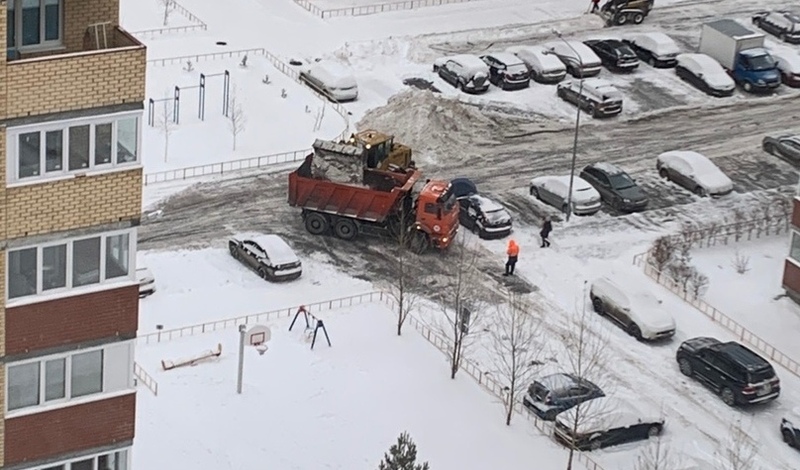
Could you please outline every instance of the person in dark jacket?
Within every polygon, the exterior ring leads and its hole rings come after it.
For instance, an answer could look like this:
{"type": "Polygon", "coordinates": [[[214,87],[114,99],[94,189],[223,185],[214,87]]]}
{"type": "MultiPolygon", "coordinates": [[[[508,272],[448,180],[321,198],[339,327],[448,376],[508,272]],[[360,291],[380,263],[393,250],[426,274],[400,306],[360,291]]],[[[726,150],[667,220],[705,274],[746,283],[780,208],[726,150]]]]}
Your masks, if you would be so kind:
{"type": "Polygon", "coordinates": [[[551,221],[549,217],[545,217],[543,225],[541,229],[540,234],[542,241],[541,248],[550,247],[549,235],[552,230],[552,225],[551,221]]]}
{"type": "Polygon", "coordinates": [[[594,13],[598,11],[600,7],[599,6],[600,0],[591,0],[592,5],[591,9],[591,13],[594,13]]]}

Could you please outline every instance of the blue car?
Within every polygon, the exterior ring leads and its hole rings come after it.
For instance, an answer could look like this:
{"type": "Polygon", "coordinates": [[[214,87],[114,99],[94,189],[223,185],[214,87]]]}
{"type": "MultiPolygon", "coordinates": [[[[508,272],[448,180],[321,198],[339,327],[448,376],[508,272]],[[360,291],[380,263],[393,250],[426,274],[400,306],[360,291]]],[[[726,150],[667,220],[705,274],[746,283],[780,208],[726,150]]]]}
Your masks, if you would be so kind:
{"type": "Polygon", "coordinates": [[[553,421],[558,414],[586,401],[596,398],[605,396],[604,392],[595,384],[585,379],[580,378],[572,374],[558,373],[542,377],[529,386],[527,393],[523,399],[523,405],[542,420],[553,421]]]}

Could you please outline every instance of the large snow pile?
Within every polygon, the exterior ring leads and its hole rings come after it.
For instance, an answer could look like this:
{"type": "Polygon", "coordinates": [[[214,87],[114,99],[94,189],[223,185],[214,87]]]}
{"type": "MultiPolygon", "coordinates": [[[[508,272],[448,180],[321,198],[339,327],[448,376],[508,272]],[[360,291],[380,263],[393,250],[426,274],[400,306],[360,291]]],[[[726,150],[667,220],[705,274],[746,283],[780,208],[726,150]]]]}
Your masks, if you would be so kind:
{"type": "Polygon", "coordinates": [[[313,146],[314,150],[314,155],[311,168],[313,178],[323,179],[339,183],[360,184],[363,178],[363,151],[353,146],[321,140],[316,140],[313,146]]]}
{"type": "Polygon", "coordinates": [[[503,118],[482,111],[478,108],[451,98],[446,98],[427,90],[409,90],[391,97],[385,106],[369,110],[357,125],[359,129],[373,128],[395,135],[396,141],[410,146],[415,153],[414,161],[430,164],[449,155],[468,152],[468,145],[485,141],[503,128],[503,118]]]}

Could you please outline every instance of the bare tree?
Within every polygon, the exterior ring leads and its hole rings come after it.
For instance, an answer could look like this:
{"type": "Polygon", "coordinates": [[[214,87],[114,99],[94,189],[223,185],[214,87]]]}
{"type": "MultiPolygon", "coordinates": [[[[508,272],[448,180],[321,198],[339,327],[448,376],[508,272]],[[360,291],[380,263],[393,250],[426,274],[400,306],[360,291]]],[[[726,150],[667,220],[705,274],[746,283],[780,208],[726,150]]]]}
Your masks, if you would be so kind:
{"type": "Polygon", "coordinates": [[[174,120],[174,109],[171,105],[171,100],[167,98],[162,100],[162,105],[159,110],[155,123],[159,131],[163,135],[164,141],[164,161],[167,163],[168,159],[169,139],[171,135],[177,127],[177,125],[174,120]]]}
{"type": "Polygon", "coordinates": [[[448,353],[450,365],[450,378],[454,379],[460,367],[464,352],[468,348],[476,334],[482,306],[479,301],[481,293],[476,290],[480,284],[478,280],[478,271],[476,267],[477,251],[471,248],[465,241],[463,236],[459,235],[449,250],[448,278],[449,284],[442,287],[438,300],[443,312],[444,322],[441,326],[442,334],[448,338],[450,350],[448,353]]]}
{"type": "Polygon", "coordinates": [[[708,277],[700,272],[694,267],[689,267],[689,276],[687,280],[688,287],[688,292],[692,294],[693,298],[696,300],[706,294],[710,281],[708,277]]]}
{"type": "Polygon", "coordinates": [[[532,378],[533,373],[539,368],[543,347],[540,337],[541,316],[534,309],[533,305],[523,300],[519,294],[507,292],[505,301],[497,307],[497,314],[494,318],[494,325],[490,331],[493,347],[493,361],[498,375],[507,392],[505,406],[506,416],[505,421],[506,425],[510,425],[517,397],[525,388],[532,378]]]}
{"type": "Polygon", "coordinates": [[[168,26],[169,16],[174,7],[174,3],[173,0],[159,0],[159,2],[163,8],[163,26],[168,26]]]}
{"type": "MultiPolygon", "coordinates": [[[[566,360],[565,368],[570,373],[580,378],[592,380],[592,376],[598,374],[600,368],[605,361],[604,354],[608,341],[607,337],[591,331],[592,315],[586,307],[587,299],[587,293],[583,292],[581,299],[575,310],[575,314],[562,337],[562,342],[564,346],[563,356],[566,360]]],[[[599,418],[604,411],[590,401],[579,404],[567,412],[566,416],[573,435],[577,435],[581,427],[588,421],[599,418]]],[[[576,448],[570,445],[567,466],[567,470],[572,470],[576,448]]],[[[585,281],[584,291],[588,288],[585,281]]]]}
{"type": "Polygon", "coordinates": [[[734,238],[736,242],[740,241],[743,235],[744,229],[745,224],[747,219],[745,212],[743,210],[736,208],[733,213],[733,218],[734,238]]]}
{"type": "Polygon", "coordinates": [[[741,254],[737,248],[734,252],[734,256],[732,261],[732,265],[738,274],[744,274],[750,270],[749,265],[750,258],[747,256],[741,254]]]}
{"type": "Polygon", "coordinates": [[[672,470],[677,467],[678,463],[671,453],[669,447],[664,443],[661,435],[650,439],[647,446],[642,449],[638,456],[633,468],[635,470],[672,470]]]}
{"type": "Polygon", "coordinates": [[[240,102],[238,100],[236,87],[234,86],[229,96],[229,103],[228,126],[233,138],[232,143],[232,149],[236,151],[237,138],[240,133],[245,130],[246,122],[246,117],[240,102]]]}
{"type": "Polygon", "coordinates": [[[658,271],[658,278],[664,272],[668,265],[674,258],[676,250],[676,245],[671,237],[667,236],[662,236],[655,241],[649,253],[649,259],[651,263],[658,271]]]}
{"type": "Polygon", "coordinates": [[[401,336],[403,324],[414,307],[418,298],[416,291],[416,277],[413,272],[417,255],[411,252],[412,241],[414,234],[412,230],[413,213],[408,204],[404,204],[398,216],[396,228],[392,231],[396,243],[393,250],[395,256],[391,262],[394,268],[390,293],[397,304],[397,335],[401,336]]]}
{"type": "Polygon", "coordinates": [[[731,424],[727,441],[721,451],[717,452],[717,470],[758,470],[761,468],[757,463],[756,459],[757,455],[757,445],[748,434],[740,418],[731,424]]]}

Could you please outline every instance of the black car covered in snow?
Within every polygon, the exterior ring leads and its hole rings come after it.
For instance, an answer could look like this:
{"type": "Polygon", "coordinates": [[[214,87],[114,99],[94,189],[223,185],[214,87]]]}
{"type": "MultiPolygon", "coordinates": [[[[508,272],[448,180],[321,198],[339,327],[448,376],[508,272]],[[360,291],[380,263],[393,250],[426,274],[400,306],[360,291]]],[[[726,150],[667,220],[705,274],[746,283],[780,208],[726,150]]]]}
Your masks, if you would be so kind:
{"type": "Polygon", "coordinates": [[[459,198],[460,208],[460,214],[459,218],[461,225],[479,235],[480,238],[488,239],[491,238],[501,238],[510,234],[512,230],[512,219],[510,215],[504,207],[498,203],[484,196],[477,194],[470,194],[470,195],[459,198]]]}
{"type": "Polygon", "coordinates": [[[524,406],[540,418],[544,420],[552,421],[560,413],[588,400],[604,396],[604,392],[595,384],[572,374],[558,373],[542,377],[534,381],[529,387],[523,399],[524,406]]]}
{"type": "Polygon", "coordinates": [[[784,442],[790,446],[800,450],[800,408],[793,409],[793,415],[782,419],[780,427],[781,432],[784,442]]]}
{"type": "Polygon", "coordinates": [[[593,186],[601,196],[603,202],[619,212],[632,212],[646,209],[649,200],[647,195],[626,172],[610,163],[601,162],[588,165],[580,172],[580,177],[593,186]]]}
{"type": "Polygon", "coordinates": [[[280,236],[274,234],[251,236],[243,239],[231,238],[228,244],[231,256],[246,266],[257,272],[261,278],[271,281],[287,281],[299,278],[302,273],[302,265],[299,259],[291,248],[280,236]]]}
{"type": "Polygon", "coordinates": [[[601,60],[603,65],[610,70],[621,72],[629,72],[638,68],[639,64],[639,60],[637,55],[634,50],[621,40],[613,39],[597,39],[584,41],[584,44],[588,46],[601,60]]]}

